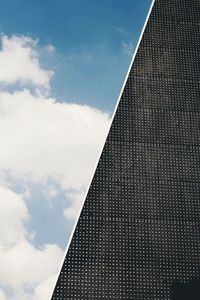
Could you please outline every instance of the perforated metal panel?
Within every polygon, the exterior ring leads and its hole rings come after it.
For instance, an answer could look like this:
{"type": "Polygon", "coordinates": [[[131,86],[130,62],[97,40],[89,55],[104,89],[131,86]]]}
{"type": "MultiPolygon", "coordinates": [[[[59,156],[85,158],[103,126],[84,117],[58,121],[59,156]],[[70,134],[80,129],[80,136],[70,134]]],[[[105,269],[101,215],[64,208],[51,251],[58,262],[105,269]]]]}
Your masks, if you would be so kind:
{"type": "MultiPolygon", "coordinates": [[[[158,300],[184,299],[174,294],[174,284],[186,284],[199,279],[200,263],[200,114],[200,0],[156,0],[119,104],[80,217],[51,300],[95,300],[100,299],[133,300],[160,299],[158,300]]],[[[192,294],[190,299],[200,299],[196,298],[192,294]]]]}

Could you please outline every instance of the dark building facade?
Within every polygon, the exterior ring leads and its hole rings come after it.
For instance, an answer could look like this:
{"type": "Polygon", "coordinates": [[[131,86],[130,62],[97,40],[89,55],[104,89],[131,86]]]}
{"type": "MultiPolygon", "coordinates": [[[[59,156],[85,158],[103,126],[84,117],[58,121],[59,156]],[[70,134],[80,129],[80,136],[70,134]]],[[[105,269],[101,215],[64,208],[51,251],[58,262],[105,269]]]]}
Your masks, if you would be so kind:
{"type": "Polygon", "coordinates": [[[200,299],[199,283],[200,259],[200,96],[200,0],[157,0],[155,1],[114,117],[111,127],[76,228],[51,300],[104,300],[143,300],[200,299]]]}

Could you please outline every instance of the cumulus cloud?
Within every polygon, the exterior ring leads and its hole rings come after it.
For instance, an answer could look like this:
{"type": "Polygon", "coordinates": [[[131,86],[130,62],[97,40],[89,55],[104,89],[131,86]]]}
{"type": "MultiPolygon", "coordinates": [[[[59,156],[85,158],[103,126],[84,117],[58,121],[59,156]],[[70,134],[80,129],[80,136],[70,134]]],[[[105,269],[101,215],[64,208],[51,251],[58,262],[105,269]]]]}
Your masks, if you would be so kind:
{"type": "Polygon", "coordinates": [[[7,299],[6,295],[2,289],[0,289],[0,300],[7,300],[7,299]]]}
{"type": "Polygon", "coordinates": [[[50,299],[51,295],[52,295],[53,291],[52,287],[54,287],[54,285],[57,279],[57,277],[54,273],[54,275],[50,276],[41,282],[36,288],[34,292],[34,300],[39,300],[37,299],[44,300],[50,299]]]}
{"type": "Polygon", "coordinates": [[[42,87],[49,90],[49,83],[52,76],[53,72],[48,70],[44,70],[41,66],[39,60],[39,54],[37,50],[36,51],[37,40],[32,39],[31,37],[21,36],[20,37],[16,36],[9,37],[4,35],[2,35],[0,39],[1,44],[0,57],[0,82],[9,85],[19,83],[23,85],[28,83],[34,85],[34,87],[42,87]]]}
{"type": "MultiPolygon", "coordinates": [[[[43,284],[43,281],[48,283],[50,281],[56,276],[63,254],[62,250],[56,245],[45,245],[39,249],[38,249],[32,245],[25,227],[25,222],[29,216],[26,203],[20,194],[17,194],[5,187],[0,186],[0,197],[1,201],[0,218],[0,282],[2,287],[11,289],[12,299],[30,299],[29,297],[34,297],[40,292],[45,295],[49,295],[52,291],[53,285],[49,288],[48,284],[43,284]]],[[[1,289],[0,294],[0,299],[7,299],[5,294],[1,289]]],[[[32,298],[35,299],[43,299],[41,298],[32,298]]]]}
{"type": "Polygon", "coordinates": [[[27,285],[31,287],[45,279],[51,274],[58,271],[58,267],[62,257],[62,252],[57,245],[46,245],[40,249],[35,248],[28,240],[20,241],[11,247],[1,247],[0,252],[0,263],[1,267],[0,276],[0,282],[5,286],[11,286],[17,290],[21,287],[27,285]]]}
{"type": "Polygon", "coordinates": [[[19,178],[24,177],[36,182],[45,181],[49,179],[53,179],[60,183],[65,190],[75,189],[79,189],[87,185],[96,161],[97,154],[100,149],[109,125],[109,119],[108,115],[88,106],[64,103],[58,103],[55,99],[32,95],[28,90],[11,93],[5,92],[0,92],[0,139],[3,146],[0,152],[0,162],[1,170],[9,171],[14,177],[19,178]]]}
{"type": "MultiPolygon", "coordinates": [[[[2,146],[0,150],[0,278],[1,287],[0,292],[0,300],[10,299],[17,300],[45,300],[49,298],[54,287],[59,266],[64,252],[55,244],[42,244],[39,248],[33,245],[33,233],[28,231],[27,223],[32,217],[28,210],[27,199],[32,197],[29,187],[35,184],[44,185],[48,201],[52,201],[60,192],[66,196],[66,207],[62,213],[64,217],[71,220],[76,218],[84,198],[86,188],[93,173],[97,158],[109,127],[110,121],[108,114],[86,105],[80,105],[73,103],[62,103],[43,92],[50,89],[50,80],[53,72],[42,68],[39,61],[39,53],[37,49],[38,41],[26,36],[1,36],[1,42],[2,46],[0,52],[0,82],[4,84],[4,90],[0,91],[0,140],[2,146]],[[16,184],[22,181],[26,188],[21,194],[16,192],[13,188],[13,180],[16,184]],[[6,86],[18,83],[22,86],[13,92],[6,90],[6,86]],[[30,84],[41,92],[33,93],[27,88],[30,84]]],[[[53,46],[48,45],[46,51],[52,54],[55,50],[53,46]]]]}
{"type": "Polygon", "coordinates": [[[5,249],[9,247],[19,241],[23,240],[26,234],[26,231],[24,227],[24,223],[28,218],[28,211],[25,203],[23,199],[18,195],[13,192],[7,188],[0,186],[0,198],[1,202],[0,211],[0,248],[2,245],[5,249]]]}
{"type": "Polygon", "coordinates": [[[64,216],[68,219],[76,219],[80,212],[80,210],[82,206],[85,194],[85,190],[84,189],[81,191],[72,191],[67,193],[67,199],[68,197],[70,201],[70,205],[67,207],[66,208],[63,213],[64,213],[64,216]]]}

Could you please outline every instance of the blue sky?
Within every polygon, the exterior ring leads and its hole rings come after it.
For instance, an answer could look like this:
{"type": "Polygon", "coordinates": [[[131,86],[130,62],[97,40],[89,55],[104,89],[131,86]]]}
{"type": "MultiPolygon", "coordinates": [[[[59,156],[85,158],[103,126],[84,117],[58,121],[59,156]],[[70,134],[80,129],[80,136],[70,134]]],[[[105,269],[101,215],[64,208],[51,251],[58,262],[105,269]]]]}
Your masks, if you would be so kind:
{"type": "Polygon", "coordinates": [[[66,98],[81,103],[87,103],[106,110],[112,111],[118,95],[130,61],[131,56],[124,54],[122,43],[131,43],[135,46],[141,30],[148,10],[151,3],[151,0],[142,0],[138,1],[128,0],[123,1],[119,0],[105,0],[101,1],[89,0],[84,1],[78,0],[68,1],[64,0],[54,1],[50,1],[2,0],[0,14],[0,30],[6,34],[17,34],[30,35],[40,40],[40,44],[43,45],[50,43],[56,48],[56,55],[52,58],[43,60],[43,64],[56,70],[56,75],[52,82],[52,95],[65,101],[66,98]]]}
{"type": "Polygon", "coordinates": [[[0,16],[0,139],[3,146],[0,153],[0,213],[1,227],[4,232],[3,237],[0,241],[0,263],[5,263],[5,273],[0,275],[0,300],[47,299],[55,281],[65,248],[82,202],[108,129],[113,111],[146,17],[151,4],[150,0],[131,1],[105,0],[100,1],[90,0],[29,1],[21,0],[1,0],[0,16]],[[15,260],[20,262],[16,269],[12,269],[15,260]],[[32,266],[25,261],[35,261],[32,266]],[[30,275],[30,267],[34,270],[30,275]],[[6,230],[8,234],[4,237],[6,230]]]}

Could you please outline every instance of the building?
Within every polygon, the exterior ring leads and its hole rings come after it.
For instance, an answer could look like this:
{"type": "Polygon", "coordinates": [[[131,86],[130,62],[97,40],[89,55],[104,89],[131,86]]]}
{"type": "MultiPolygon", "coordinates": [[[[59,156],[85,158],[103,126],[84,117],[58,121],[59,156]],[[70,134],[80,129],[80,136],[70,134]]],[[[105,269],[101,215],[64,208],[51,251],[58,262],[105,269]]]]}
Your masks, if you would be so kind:
{"type": "Polygon", "coordinates": [[[143,300],[200,299],[200,292],[194,284],[198,283],[200,266],[200,100],[200,0],[156,0],[152,5],[149,18],[126,82],[112,124],[83,208],[51,300],[101,300],[105,299],[116,300],[143,300]]]}

